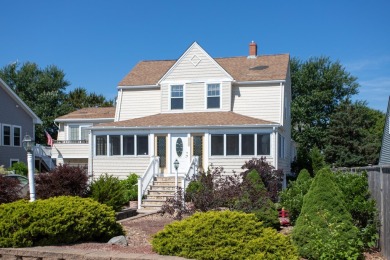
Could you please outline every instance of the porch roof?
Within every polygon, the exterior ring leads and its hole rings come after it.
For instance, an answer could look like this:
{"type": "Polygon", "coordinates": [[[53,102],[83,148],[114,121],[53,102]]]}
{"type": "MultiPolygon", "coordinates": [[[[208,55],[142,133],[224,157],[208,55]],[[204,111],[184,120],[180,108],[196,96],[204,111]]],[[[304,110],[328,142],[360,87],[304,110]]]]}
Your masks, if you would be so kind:
{"type": "Polygon", "coordinates": [[[111,123],[105,123],[94,126],[93,129],[100,128],[146,128],[177,127],[192,127],[225,126],[272,126],[276,126],[278,123],[246,116],[232,112],[196,112],[192,113],[169,113],[157,114],[149,116],[127,120],[119,121],[111,123]]]}

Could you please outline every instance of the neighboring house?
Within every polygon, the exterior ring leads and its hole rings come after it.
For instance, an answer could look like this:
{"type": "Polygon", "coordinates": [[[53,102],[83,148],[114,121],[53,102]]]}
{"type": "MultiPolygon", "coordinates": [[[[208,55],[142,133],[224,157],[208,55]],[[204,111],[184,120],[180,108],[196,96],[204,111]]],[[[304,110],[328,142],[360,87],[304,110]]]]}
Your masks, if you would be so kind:
{"type": "Polygon", "coordinates": [[[27,154],[22,145],[23,137],[27,134],[34,138],[35,134],[35,124],[42,124],[42,122],[37,116],[14,92],[1,78],[0,80],[0,166],[3,165],[7,168],[10,167],[14,163],[19,162],[23,162],[27,164],[27,154]]]}
{"type": "Polygon", "coordinates": [[[379,165],[390,165],[390,125],[389,127],[390,121],[390,96],[389,98],[386,116],[385,125],[383,133],[382,143],[379,161],[379,165]]]}
{"type": "Polygon", "coordinates": [[[182,175],[188,172],[190,167],[194,162],[194,158],[198,158],[200,168],[207,169],[210,165],[223,166],[226,174],[239,173],[244,162],[253,158],[263,157],[277,169],[282,169],[285,174],[289,174],[293,151],[291,136],[291,119],[290,115],[291,97],[291,85],[288,54],[268,55],[257,56],[257,45],[252,42],[249,46],[249,56],[222,58],[213,58],[195,41],[178,60],[141,61],[127,74],[119,84],[115,114],[105,115],[105,108],[96,108],[91,115],[82,110],[71,113],[55,120],[59,125],[58,139],[55,143],[53,151],[59,163],[83,164],[88,162],[88,171],[95,177],[108,173],[123,178],[133,172],[142,176],[158,157],[158,172],[165,176],[174,176],[175,172],[174,163],[177,158],[179,164],[178,173],[182,175]],[[86,130],[91,130],[88,139],[86,130]],[[81,139],[88,140],[80,145],[81,139]]]}
{"type": "Polygon", "coordinates": [[[84,108],[70,113],[55,119],[55,122],[59,127],[57,139],[54,143],[52,149],[52,158],[55,159],[57,164],[67,164],[75,166],[79,165],[84,166],[88,166],[88,159],[91,153],[89,138],[90,131],[87,128],[100,123],[114,122],[115,113],[115,107],[103,107],[99,108],[84,108]]]}

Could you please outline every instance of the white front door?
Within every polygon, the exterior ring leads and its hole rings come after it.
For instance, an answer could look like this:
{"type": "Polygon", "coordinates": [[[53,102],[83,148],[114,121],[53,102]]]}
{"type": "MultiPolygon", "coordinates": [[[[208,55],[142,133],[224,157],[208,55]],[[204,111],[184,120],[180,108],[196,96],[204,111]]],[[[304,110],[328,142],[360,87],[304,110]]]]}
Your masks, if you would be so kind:
{"type": "Polygon", "coordinates": [[[187,135],[188,134],[172,134],[171,137],[171,156],[170,160],[171,164],[171,170],[172,174],[176,174],[175,170],[174,163],[176,159],[178,160],[179,164],[178,173],[181,174],[186,174],[190,164],[190,148],[189,139],[187,135]]]}

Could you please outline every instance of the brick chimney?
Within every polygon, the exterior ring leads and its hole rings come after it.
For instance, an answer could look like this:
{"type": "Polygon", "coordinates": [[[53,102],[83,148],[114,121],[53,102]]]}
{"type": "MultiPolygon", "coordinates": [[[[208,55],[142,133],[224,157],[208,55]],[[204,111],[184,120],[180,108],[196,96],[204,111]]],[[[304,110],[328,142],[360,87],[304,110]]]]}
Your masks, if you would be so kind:
{"type": "Polygon", "coordinates": [[[249,45],[249,54],[248,58],[256,58],[257,56],[257,45],[253,40],[249,45]]]}

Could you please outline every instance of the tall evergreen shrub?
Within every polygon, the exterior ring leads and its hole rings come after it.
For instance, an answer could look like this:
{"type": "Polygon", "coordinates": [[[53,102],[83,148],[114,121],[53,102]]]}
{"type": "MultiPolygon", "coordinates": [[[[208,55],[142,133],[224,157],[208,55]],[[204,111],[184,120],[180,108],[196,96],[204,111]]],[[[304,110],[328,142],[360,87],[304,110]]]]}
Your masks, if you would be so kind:
{"type": "Polygon", "coordinates": [[[297,180],[290,183],[288,188],[280,192],[280,202],[283,207],[288,210],[289,214],[290,223],[295,225],[296,220],[301,212],[301,210],[303,203],[303,198],[309,190],[310,186],[312,182],[312,179],[309,172],[305,169],[302,169],[299,174],[297,180]]]}
{"type": "Polygon", "coordinates": [[[292,236],[294,242],[298,247],[299,252],[302,257],[310,259],[356,259],[360,256],[362,248],[362,243],[359,237],[358,230],[353,224],[351,215],[348,211],[345,204],[343,194],[334,182],[334,177],[329,169],[322,169],[316,175],[308,192],[304,197],[301,213],[298,218],[292,236]]]}

